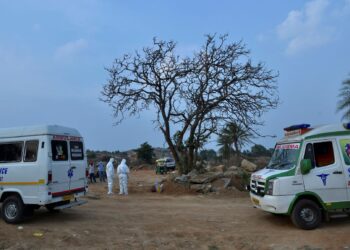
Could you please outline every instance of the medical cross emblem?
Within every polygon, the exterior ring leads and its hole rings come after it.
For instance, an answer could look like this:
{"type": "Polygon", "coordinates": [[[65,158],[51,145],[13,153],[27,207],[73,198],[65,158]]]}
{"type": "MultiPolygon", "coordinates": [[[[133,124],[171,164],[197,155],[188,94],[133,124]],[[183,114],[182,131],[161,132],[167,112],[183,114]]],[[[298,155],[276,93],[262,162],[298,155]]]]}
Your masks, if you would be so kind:
{"type": "Polygon", "coordinates": [[[329,174],[319,174],[321,175],[316,175],[321,178],[322,181],[324,186],[326,186],[327,182],[326,184],[327,180],[327,178],[329,174]]]}
{"type": "Polygon", "coordinates": [[[71,178],[72,178],[73,174],[73,170],[71,167],[68,171],[68,177],[71,178]]]}

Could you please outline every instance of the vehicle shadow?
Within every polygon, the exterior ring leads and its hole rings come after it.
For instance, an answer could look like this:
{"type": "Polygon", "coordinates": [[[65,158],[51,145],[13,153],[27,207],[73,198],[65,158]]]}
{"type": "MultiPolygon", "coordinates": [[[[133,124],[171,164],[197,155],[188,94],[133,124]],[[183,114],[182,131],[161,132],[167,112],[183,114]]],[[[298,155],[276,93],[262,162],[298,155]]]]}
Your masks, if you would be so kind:
{"type": "Polygon", "coordinates": [[[34,211],[33,215],[25,218],[23,222],[20,224],[27,225],[44,224],[48,223],[63,224],[73,222],[86,221],[91,219],[92,217],[85,213],[81,213],[78,209],[71,208],[73,209],[66,209],[59,211],[55,212],[51,212],[46,209],[43,207],[39,209],[34,211]]]}

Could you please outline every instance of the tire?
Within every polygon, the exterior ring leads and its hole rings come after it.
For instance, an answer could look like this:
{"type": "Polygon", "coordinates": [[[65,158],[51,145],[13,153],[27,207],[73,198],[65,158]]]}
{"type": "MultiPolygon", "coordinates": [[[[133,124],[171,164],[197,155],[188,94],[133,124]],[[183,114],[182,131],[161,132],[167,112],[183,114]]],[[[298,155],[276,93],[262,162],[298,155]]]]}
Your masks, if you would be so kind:
{"type": "Polygon", "coordinates": [[[292,221],[294,225],[302,229],[307,230],[311,230],[316,228],[321,224],[322,220],[322,214],[321,210],[318,205],[314,202],[310,200],[303,199],[303,200],[298,201],[293,210],[291,216],[292,221]]]}
{"type": "Polygon", "coordinates": [[[25,207],[22,200],[19,196],[15,195],[14,195],[7,197],[3,202],[1,211],[2,217],[6,223],[14,224],[19,223],[23,220],[24,212],[25,207]]]}

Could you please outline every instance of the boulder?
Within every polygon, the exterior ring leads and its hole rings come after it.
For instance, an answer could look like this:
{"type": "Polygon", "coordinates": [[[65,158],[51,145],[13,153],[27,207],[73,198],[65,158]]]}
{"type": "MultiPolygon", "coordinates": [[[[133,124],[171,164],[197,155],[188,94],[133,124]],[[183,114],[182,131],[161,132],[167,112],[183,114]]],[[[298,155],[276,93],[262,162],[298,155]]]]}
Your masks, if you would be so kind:
{"type": "Polygon", "coordinates": [[[218,192],[228,188],[231,184],[232,181],[231,178],[221,178],[216,180],[211,183],[213,191],[218,192]]]}
{"type": "Polygon", "coordinates": [[[188,175],[182,175],[175,178],[175,180],[176,183],[182,183],[180,184],[188,183],[189,179],[188,175]]]}
{"type": "Polygon", "coordinates": [[[233,186],[240,191],[246,191],[246,187],[249,183],[249,176],[246,174],[237,174],[233,176],[232,176],[231,180],[231,184],[229,184],[233,186]]]}
{"type": "Polygon", "coordinates": [[[222,178],[222,179],[224,183],[224,188],[226,189],[232,185],[232,178],[222,178]]]}
{"type": "Polygon", "coordinates": [[[243,159],[241,163],[241,169],[242,167],[245,171],[249,172],[253,172],[256,171],[257,167],[257,165],[245,159],[243,159]]]}
{"type": "Polygon", "coordinates": [[[191,177],[190,182],[191,183],[198,184],[209,183],[213,181],[222,177],[223,177],[223,173],[211,172],[207,172],[209,173],[200,174],[196,176],[191,177]]]}
{"type": "Polygon", "coordinates": [[[194,169],[187,174],[187,175],[191,178],[196,176],[200,174],[198,170],[194,169]]]}
{"type": "Polygon", "coordinates": [[[234,176],[235,175],[241,175],[243,171],[242,169],[235,166],[232,166],[228,168],[224,173],[224,177],[226,178],[230,178],[234,176]]]}
{"type": "Polygon", "coordinates": [[[214,172],[224,172],[225,167],[223,166],[225,165],[220,165],[216,166],[210,167],[209,171],[214,172]]]}
{"type": "Polygon", "coordinates": [[[196,191],[197,192],[201,192],[203,190],[204,186],[203,184],[191,184],[190,187],[190,189],[196,191]]]}
{"type": "Polygon", "coordinates": [[[190,189],[200,193],[207,193],[211,191],[212,187],[212,185],[210,184],[191,184],[190,189]]]}
{"type": "Polygon", "coordinates": [[[225,170],[227,171],[237,171],[239,168],[236,166],[230,166],[230,167],[225,170]]]}

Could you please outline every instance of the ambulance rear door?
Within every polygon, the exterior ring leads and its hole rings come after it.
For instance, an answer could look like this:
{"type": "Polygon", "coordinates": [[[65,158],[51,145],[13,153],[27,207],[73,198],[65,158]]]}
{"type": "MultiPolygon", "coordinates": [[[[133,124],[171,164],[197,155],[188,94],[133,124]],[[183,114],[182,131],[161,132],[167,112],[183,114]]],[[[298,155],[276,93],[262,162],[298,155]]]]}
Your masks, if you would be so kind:
{"type": "Polygon", "coordinates": [[[72,199],[71,194],[75,192],[83,191],[85,187],[85,169],[83,149],[83,143],[82,138],[78,137],[53,135],[51,142],[52,160],[51,164],[52,178],[52,196],[55,197],[63,196],[67,196],[67,199],[72,199]]]}

